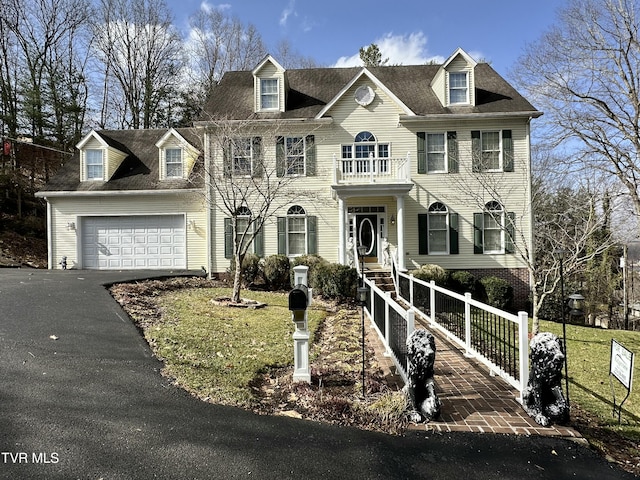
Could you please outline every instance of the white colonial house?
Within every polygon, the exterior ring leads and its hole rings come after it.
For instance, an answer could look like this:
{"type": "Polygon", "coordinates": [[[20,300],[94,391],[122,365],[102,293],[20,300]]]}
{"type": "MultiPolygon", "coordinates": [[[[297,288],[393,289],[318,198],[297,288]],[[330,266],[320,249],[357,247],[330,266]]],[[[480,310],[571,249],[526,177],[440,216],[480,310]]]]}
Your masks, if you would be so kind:
{"type": "MultiPolygon", "coordinates": [[[[330,261],[348,263],[352,242],[366,247],[367,261],[382,263],[387,243],[401,268],[410,269],[429,263],[482,276],[490,274],[507,278],[517,290],[528,291],[529,278],[523,253],[531,250],[530,123],[540,113],[486,63],[477,63],[460,48],[441,65],[322,68],[287,70],[269,55],[251,71],[227,72],[211,93],[201,120],[187,129],[91,131],[78,145],[76,154],[38,195],[48,201],[49,268],[59,268],[63,256],[71,269],[190,269],[224,273],[230,266],[229,218],[215,204],[225,201],[210,181],[216,166],[230,176],[288,178],[296,195],[284,195],[272,219],[267,221],[251,249],[261,256],[317,254],[330,261]]],[[[247,204],[240,215],[260,215],[247,204]]]]}

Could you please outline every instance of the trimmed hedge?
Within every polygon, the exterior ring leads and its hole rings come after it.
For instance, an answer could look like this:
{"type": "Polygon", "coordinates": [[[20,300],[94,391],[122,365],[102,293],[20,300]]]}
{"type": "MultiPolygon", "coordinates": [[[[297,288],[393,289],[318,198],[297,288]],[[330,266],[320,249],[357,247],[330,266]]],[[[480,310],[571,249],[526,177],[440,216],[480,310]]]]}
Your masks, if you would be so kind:
{"type": "Polygon", "coordinates": [[[514,293],[513,288],[506,280],[495,276],[489,276],[480,279],[480,283],[483,287],[486,303],[499,309],[507,310],[512,306],[514,293]]]}
{"type": "Polygon", "coordinates": [[[281,290],[291,288],[290,270],[291,272],[291,263],[288,257],[284,255],[272,255],[264,259],[263,269],[264,279],[267,287],[271,290],[281,290]]]}

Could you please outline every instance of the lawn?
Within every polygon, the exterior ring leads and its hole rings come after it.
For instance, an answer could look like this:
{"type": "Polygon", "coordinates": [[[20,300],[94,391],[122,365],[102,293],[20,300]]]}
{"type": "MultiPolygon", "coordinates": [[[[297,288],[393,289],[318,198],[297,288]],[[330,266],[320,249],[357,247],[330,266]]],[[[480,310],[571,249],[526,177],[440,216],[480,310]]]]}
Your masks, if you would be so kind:
{"type": "MultiPolygon", "coordinates": [[[[243,292],[243,297],[267,304],[264,308],[251,309],[230,307],[211,303],[212,299],[229,296],[231,292],[228,288],[203,288],[167,292],[158,298],[158,305],[163,311],[162,320],[144,332],[146,338],[156,353],[165,363],[167,373],[178,380],[179,384],[199,397],[213,402],[248,407],[254,398],[251,389],[252,382],[260,375],[269,369],[286,367],[293,364],[293,343],[292,336],[294,329],[286,293],[243,292]]],[[[315,332],[325,315],[325,310],[311,306],[308,315],[310,332],[315,332]]]]}

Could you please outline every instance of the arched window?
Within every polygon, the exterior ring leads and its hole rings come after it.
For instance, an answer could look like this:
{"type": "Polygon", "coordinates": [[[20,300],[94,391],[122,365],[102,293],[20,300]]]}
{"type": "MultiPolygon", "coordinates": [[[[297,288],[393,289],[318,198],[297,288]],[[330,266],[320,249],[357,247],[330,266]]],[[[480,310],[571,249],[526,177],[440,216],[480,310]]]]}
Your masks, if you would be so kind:
{"type": "Polygon", "coordinates": [[[306,224],[307,217],[304,208],[298,205],[294,205],[287,210],[287,254],[290,256],[297,256],[306,254],[306,247],[307,243],[306,238],[306,233],[307,229],[306,224]]]}
{"type": "Polygon", "coordinates": [[[428,208],[428,254],[447,254],[449,242],[448,240],[449,226],[448,210],[446,206],[439,202],[435,202],[428,208]]]}
{"type": "Polygon", "coordinates": [[[484,253],[504,253],[504,236],[505,214],[504,210],[501,204],[496,201],[490,201],[485,206],[483,222],[483,239],[484,253]]]}
{"type": "Polygon", "coordinates": [[[390,147],[388,143],[380,143],[376,137],[370,131],[361,131],[355,136],[353,144],[343,144],[341,153],[342,157],[342,170],[343,174],[360,174],[372,172],[384,174],[389,172],[389,167],[390,147]]]}

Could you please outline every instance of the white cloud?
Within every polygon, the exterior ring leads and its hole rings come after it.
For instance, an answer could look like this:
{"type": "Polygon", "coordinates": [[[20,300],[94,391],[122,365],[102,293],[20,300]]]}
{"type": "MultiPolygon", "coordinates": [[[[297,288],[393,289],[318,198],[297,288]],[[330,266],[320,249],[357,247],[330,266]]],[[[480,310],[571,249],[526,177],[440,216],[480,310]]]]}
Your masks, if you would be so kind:
{"type": "MultiPolygon", "coordinates": [[[[381,53],[383,59],[389,59],[387,65],[413,65],[424,64],[432,60],[440,63],[444,61],[444,57],[437,55],[429,55],[426,48],[427,42],[427,38],[422,31],[412,33],[403,35],[395,35],[388,33],[377,39],[372,42],[377,45],[381,53]]],[[[358,66],[362,65],[358,51],[355,55],[348,57],[342,57],[335,63],[334,67],[345,67],[358,66]]],[[[364,45],[365,48],[370,45],[364,45]]]]}
{"type": "Polygon", "coordinates": [[[290,0],[289,4],[288,5],[283,11],[281,15],[280,20],[279,22],[282,27],[286,26],[289,16],[293,15],[295,16],[296,15],[295,8],[295,0],[290,0]]]}
{"type": "Polygon", "coordinates": [[[218,4],[220,5],[211,4],[205,0],[201,3],[200,7],[203,11],[207,12],[207,13],[213,10],[217,10],[222,11],[231,9],[231,5],[229,4],[218,4]]]}

